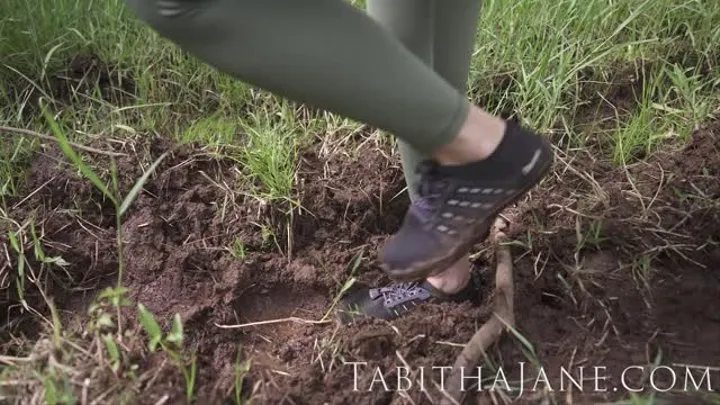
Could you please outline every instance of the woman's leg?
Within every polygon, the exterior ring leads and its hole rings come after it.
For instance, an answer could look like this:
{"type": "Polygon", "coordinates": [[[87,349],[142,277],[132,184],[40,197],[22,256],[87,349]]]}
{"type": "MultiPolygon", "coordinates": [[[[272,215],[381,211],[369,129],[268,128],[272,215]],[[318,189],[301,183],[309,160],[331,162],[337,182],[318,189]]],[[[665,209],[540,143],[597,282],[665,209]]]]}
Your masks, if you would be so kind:
{"type": "MultiPolygon", "coordinates": [[[[434,34],[433,69],[450,84],[463,94],[467,94],[467,87],[473,52],[475,47],[481,8],[481,0],[458,0],[451,2],[440,1],[436,0],[434,4],[434,34]]],[[[469,254],[468,253],[444,272],[428,278],[428,282],[435,287],[449,293],[455,293],[468,283],[470,279],[470,269],[469,254]]],[[[410,148],[406,153],[405,162],[415,165],[428,157],[410,148]]]]}
{"type": "MultiPolygon", "coordinates": [[[[400,40],[412,52],[460,92],[466,94],[467,81],[480,9],[480,0],[460,0],[450,3],[433,0],[367,0],[367,13],[400,40]]],[[[442,298],[462,300],[476,296],[474,286],[470,284],[470,265],[468,253],[440,274],[430,277],[424,282],[391,285],[383,288],[365,288],[355,291],[343,299],[341,305],[346,311],[352,308],[357,315],[391,319],[403,313],[404,308],[413,308],[419,303],[430,299],[439,292],[451,295],[442,298]],[[393,290],[398,294],[410,295],[414,290],[415,299],[409,305],[384,305],[383,295],[377,291],[393,290]]],[[[416,189],[420,181],[416,169],[421,162],[431,158],[399,139],[398,146],[409,195],[412,202],[417,200],[416,189]]],[[[341,321],[350,322],[354,316],[341,311],[338,316],[341,321]]]]}
{"type": "Polygon", "coordinates": [[[481,0],[455,0],[451,2],[436,0],[434,6],[434,36],[433,69],[451,85],[464,95],[467,95],[467,88],[473,52],[475,47],[481,8],[481,0]]]}
{"type": "MultiPolygon", "coordinates": [[[[415,199],[399,232],[390,239],[381,253],[380,258],[383,268],[390,276],[398,280],[410,280],[426,277],[435,287],[450,292],[461,286],[469,275],[469,263],[466,255],[475,242],[485,239],[496,216],[508,204],[496,201],[514,202],[530,188],[521,181],[510,180],[504,173],[516,173],[512,176],[542,179],[552,160],[552,150],[545,141],[511,123],[505,123],[504,135],[498,143],[491,146],[492,152],[477,163],[456,162],[451,164],[442,152],[426,153],[409,142],[400,143],[404,167],[409,184],[417,187],[420,197],[415,199]],[[464,242],[443,244],[444,235],[435,237],[428,236],[431,228],[441,235],[465,233],[464,242]],[[477,181],[455,183],[453,178],[466,169],[477,181]],[[485,212],[481,220],[473,212],[473,207],[485,212]],[[419,174],[410,170],[421,161],[419,174]],[[457,171],[449,168],[454,165],[465,168],[457,171]],[[444,249],[448,254],[439,253],[444,249]]],[[[467,93],[467,84],[481,6],[480,0],[455,0],[451,2],[436,0],[434,4],[433,47],[432,68],[464,97],[467,93]]],[[[467,139],[479,141],[496,130],[488,126],[467,131],[467,139]]],[[[490,122],[488,114],[477,108],[471,108],[467,122],[490,122]]],[[[458,145],[456,151],[475,147],[458,145]]]]}
{"type": "MultiPolygon", "coordinates": [[[[459,0],[449,3],[436,0],[405,0],[389,2],[382,0],[367,0],[368,14],[398,37],[409,49],[462,94],[466,94],[470,65],[474,48],[481,5],[481,0],[459,0]]],[[[446,271],[428,279],[431,285],[448,293],[453,293],[460,290],[468,283],[470,270],[469,255],[466,255],[446,271]]],[[[398,147],[410,199],[414,202],[419,179],[416,169],[421,162],[431,158],[399,139],[398,147]]]]}
{"type": "MultiPolygon", "coordinates": [[[[429,67],[433,68],[434,41],[435,35],[435,0],[366,0],[367,14],[402,42],[404,46],[429,67]]],[[[401,139],[397,139],[397,143],[409,196],[413,202],[416,198],[416,190],[418,183],[418,177],[416,170],[419,163],[428,156],[419,152],[409,144],[401,139]]]]}
{"type": "MultiPolygon", "coordinates": [[[[465,96],[467,92],[467,85],[471,61],[475,43],[481,7],[481,0],[458,0],[450,3],[436,0],[367,0],[367,14],[401,41],[410,51],[465,96]]],[[[415,199],[415,190],[419,180],[415,169],[421,161],[429,159],[430,156],[417,150],[400,138],[397,143],[410,198],[415,199]]]]}
{"type": "Polygon", "coordinates": [[[387,130],[426,153],[430,153],[452,142],[468,114],[469,102],[429,67],[420,61],[396,38],[382,29],[362,11],[342,0],[125,0],[139,17],[150,24],[158,33],[209,64],[246,82],[284,97],[318,107],[387,130]]]}
{"type": "Polygon", "coordinates": [[[402,43],[359,10],[340,0],[125,0],[136,13],[162,35],[213,66],[251,84],[282,96],[358,120],[388,131],[421,152],[434,158],[422,166],[423,175],[418,182],[418,203],[411,206],[400,230],[383,249],[380,256],[382,268],[395,279],[420,279],[445,270],[464,255],[475,242],[485,237],[491,219],[501,210],[522,196],[544,176],[552,160],[550,145],[542,138],[518,126],[493,116],[470,104],[465,96],[404,47],[402,43]]]}
{"type": "MultiPolygon", "coordinates": [[[[481,7],[481,0],[458,0],[451,3],[434,0],[399,0],[389,2],[385,0],[367,0],[367,13],[395,36],[412,52],[461,93],[466,94],[470,66],[475,43],[481,7]]],[[[466,285],[470,275],[470,267],[469,258],[467,254],[441,274],[428,278],[429,283],[445,292],[452,293],[459,291],[466,285]]],[[[416,198],[416,190],[419,178],[416,169],[420,162],[431,158],[399,139],[398,146],[409,195],[413,202],[416,198]]]]}

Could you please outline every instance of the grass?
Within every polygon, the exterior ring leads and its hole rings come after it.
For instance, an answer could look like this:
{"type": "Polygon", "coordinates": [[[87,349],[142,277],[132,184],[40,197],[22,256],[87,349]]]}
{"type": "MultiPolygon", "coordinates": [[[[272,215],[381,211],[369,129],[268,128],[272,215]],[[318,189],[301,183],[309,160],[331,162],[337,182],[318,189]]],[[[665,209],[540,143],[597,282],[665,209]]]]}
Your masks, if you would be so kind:
{"type": "MultiPolygon", "coordinates": [[[[301,152],[313,144],[322,155],[359,153],[355,138],[359,132],[385,142],[393,140],[381,131],[370,132],[363,124],[322,111],[315,111],[255,89],[215,70],[173,46],[133,18],[121,0],[3,0],[0,11],[0,126],[17,127],[55,136],[70,164],[107,198],[115,209],[118,255],[122,259],[122,219],[148,177],[142,177],[125,197],[118,194],[118,173],[107,169],[97,158],[72,148],[70,142],[85,144],[109,139],[127,150],[142,149],[144,134],[157,134],[179,143],[194,145],[214,156],[231,158],[240,164],[243,184],[234,185],[262,205],[281,206],[289,216],[301,209],[296,193],[301,152]],[[98,88],[88,92],[72,88],[66,96],[71,103],[53,102],[59,74],[78,52],[90,52],[117,67],[122,83],[134,83],[138,90],[136,97],[122,104],[104,100],[98,88]],[[34,96],[45,96],[47,111],[41,114],[34,96]]],[[[668,142],[684,143],[695,128],[720,113],[720,2],[693,0],[559,0],[550,3],[525,0],[485,0],[483,5],[467,95],[494,113],[510,113],[528,125],[550,135],[563,150],[594,148],[620,167],[641,160],[668,142]]],[[[33,222],[20,223],[9,216],[10,203],[27,195],[24,173],[48,140],[2,132],[0,183],[3,235],[16,262],[11,284],[7,274],[0,272],[0,287],[15,289],[18,302],[30,316],[42,318],[51,332],[47,346],[30,348],[31,342],[18,342],[18,355],[7,361],[0,374],[7,382],[27,378],[28,391],[49,403],[71,403],[82,400],[75,371],[92,363],[121,381],[115,389],[116,396],[132,403],[140,371],[132,367],[119,325],[121,305],[126,303],[122,283],[122,260],[118,267],[118,284],[101,295],[90,307],[86,329],[91,338],[68,335],[56,315],[52,298],[45,295],[42,275],[64,280],[64,258],[44,255],[42,226],[33,222]],[[42,294],[44,308],[34,308],[24,298],[29,294],[42,294]],[[41,367],[27,355],[38,350],[49,360],[48,367],[41,367]]],[[[145,329],[170,355],[186,380],[187,398],[195,394],[195,362],[186,360],[172,344],[180,341],[181,320],[166,337],[144,311],[145,329]]],[[[242,403],[251,361],[237,358],[234,400],[242,403]]],[[[649,265],[643,256],[631,271],[639,290],[648,290],[649,265]]],[[[240,236],[227,248],[237,260],[245,260],[250,248],[240,236]]],[[[594,245],[602,239],[599,228],[577,237],[585,245],[594,245]]],[[[275,239],[279,230],[259,223],[263,240],[275,239]]],[[[144,173],[151,177],[156,162],[148,161],[144,173]]],[[[655,403],[638,397],[632,404],[655,403]]],[[[564,280],[571,294],[573,280],[564,280]]],[[[322,347],[334,353],[335,346],[322,347]]]]}
{"type": "MultiPolygon", "coordinates": [[[[491,0],[484,3],[470,82],[472,97],[494,112],[511,111],[538,130],[559,132],[575,144],[588,142],[588,138],[599,137],[621,156],[627,155],[639,148],[652,148],[655,142],[646,130],[638,139],[634,132],[648,124],[668,136],[686,137],[689,130],[717,109],[718,52],[715,44],[720,37],[720,6],[711,2],[668,0],[623,1],[593,0],[582,2],[567,0],[555,2],[550,6],[530,1],[491,0]],[[620,117],[605,117],[616,121],[615,130],[607,134],[576,130],[576,113],[591,104],[603,104],[597,94],[615,83],[618,75],[637,74],[647,89],[638,96],[635,111],[619,111],[620,117]]],[[[192,134],[191,124],[200,125],[210,117],[228,117],[224,124],[251,117],[260,108],[276,110],[282,103],[271,97],[256,97],[248,86],[216,71],[173,47],[132,18],[120,0],[102,2],[62,0],[49,7],[43,4],[10,0],[3,5],[4,14],[11,16],[0,22],[0,55],[4,55],[0,78],[3,84],[33,81],[40,86],[50,73],[64,68],[69,57],[79,51],[93,50],[102,60],[111,61],[129,70],[142,93],[134,108],[122,111],[106,106],[116,124],[125,124],[139,131],[159,131],[181,135],[182,140],[234,144],[234,140],[215,135],[192,134]]],[[[319,132],[333,132],[322,116],[311,120],[319,132]]],[[[280,118],[281,125],[298,126],[291,111],[280,118]]],[[[95,104],[92,115],[82,120],[85,128],[100,117],[95,104]]],[[[6,120],[24,122],[24,117],[6,112],[6,120]]],[[[15,108],[6,101],[4,110],[15,108]]]]}

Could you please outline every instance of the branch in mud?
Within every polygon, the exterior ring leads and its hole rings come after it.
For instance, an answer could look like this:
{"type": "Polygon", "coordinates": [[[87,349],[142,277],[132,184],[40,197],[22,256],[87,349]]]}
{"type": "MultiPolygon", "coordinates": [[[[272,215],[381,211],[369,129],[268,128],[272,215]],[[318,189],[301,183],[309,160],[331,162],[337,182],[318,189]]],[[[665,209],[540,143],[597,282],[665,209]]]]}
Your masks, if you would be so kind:
{"type": "Polygon", "coordinates": [[[495,294],[493,315],[486,323],[481,326],[465,346],[457,358],[449,377],[446,395],[440,404],[444,405],[454,405],[461,403],[462,387],[461,370],[474,367],[479,363],[480,359],[490,346],[497,341],[505,330],[515,326],[514,307],[514,293],[512,260],[509,247],[501,244],[506,235],[500,230],[504,229],[505,223],[499,219],[495,223],[491,236],[491,238],[495,246],[495,255],[497,264],[495,294]]]}

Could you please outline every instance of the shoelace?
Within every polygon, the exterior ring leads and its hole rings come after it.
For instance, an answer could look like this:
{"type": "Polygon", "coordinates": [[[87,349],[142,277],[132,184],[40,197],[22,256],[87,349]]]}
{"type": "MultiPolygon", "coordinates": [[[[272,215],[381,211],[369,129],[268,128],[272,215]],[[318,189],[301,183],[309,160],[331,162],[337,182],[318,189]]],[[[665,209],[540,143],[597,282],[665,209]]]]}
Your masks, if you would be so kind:
{"type": "Polygon", "coordinates": [[[391,286],[379,288],[378,291],[382,296],[387,305],[391,307],[395,305],[395,304],[415,295],[414,292],[420,289],[420,283],[416,281],[411,282],[406,282],[391,286]]]}
{"type": "Polygon", "coordinates": [[[436,209],[436,205],[438,198],[442,196],[442,187],[444,184],[437,172],[437,164],[430,161],[424,161],[419,164],[417,171],[420,176],[419,183],[416,190],[418,195],[412,206],[415,212],[423,219],[430,218],[436,209]]]}

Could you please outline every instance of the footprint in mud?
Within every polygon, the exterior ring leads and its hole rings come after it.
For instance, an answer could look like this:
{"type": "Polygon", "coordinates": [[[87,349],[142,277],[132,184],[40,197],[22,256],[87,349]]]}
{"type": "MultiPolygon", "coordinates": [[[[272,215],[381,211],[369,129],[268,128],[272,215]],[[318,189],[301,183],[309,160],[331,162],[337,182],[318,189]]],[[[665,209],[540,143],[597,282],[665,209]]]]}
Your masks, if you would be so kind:
{"type": "MultiPolygon", "coordinates": [[[[298,284],[276,283],[278,284],[266,285],[258,284],[249,286],[236,300],[232,305],[234,315],[232,323],[244,324],[278,320],[293,317],[315,321],[321,319],[331,304],[331,299],[328,292],[298,284]]],[[[278,346],[303,333],[309,325],[290,321],[256,325],[247,327],[247,336],[252,344],[278,346]]]]}
{"type": "Polygon", "coordinates": [[[374,330],[371,327],[369,330],[361,331],[351,339],[350,347],[361,360],[379,360],[390,355],[394,352],[396,346],[394,340],[395,335],[392,330],[384,329],[374,330]]]}

